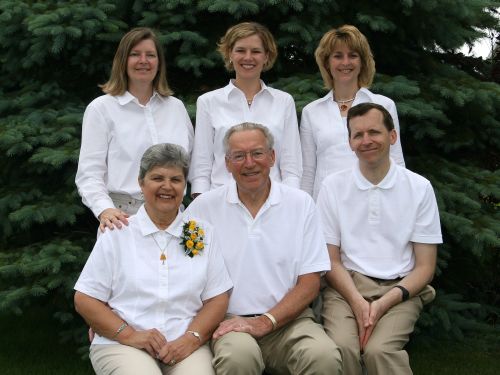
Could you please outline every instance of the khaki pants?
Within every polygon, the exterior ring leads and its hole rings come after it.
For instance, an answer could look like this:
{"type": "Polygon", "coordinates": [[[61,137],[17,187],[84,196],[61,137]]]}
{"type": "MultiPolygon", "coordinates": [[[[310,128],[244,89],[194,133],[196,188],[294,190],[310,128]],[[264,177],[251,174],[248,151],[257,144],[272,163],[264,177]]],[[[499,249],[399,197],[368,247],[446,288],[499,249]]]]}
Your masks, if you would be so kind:
{"type": "Polygon", "coordinates": [[[97,375],[136,375],[140,374],[155,375],[214,375],[215,373],[211,364],[212,358],[213,357],[208,345],[202,346],[182,361],[173,366],[169,366],[153,358],[146,352],[129,346],[118,344],[111,344],[109,345],[92,345],[90,348],[90,357],[94,370],[97,375]]]}
{"type": "MultiPolygon", "coordinates": [[[[361,359],[364,362],[368,375],[399,375],[412,374],[407,353],[403,348],[407,343],[424,304],[431,302],[435,296],[435,290],[430,286],[426,286],[420,293],[407,301],[395,305],[382,316],[376,325],[362,356],[360,352],[358,329],[357,324],[351,308],[341,295],[329,286],[323,291],[323,307],[322,314],[325,331],[341,349],[344,375],[362,375],[361,359]]],[[[351,276],[357,289],[366,300],[371,301],[379,298],[396,285],[400,280],[392,280],[384,281],[372,279],[356,272],[350,271],[351,276]]]]}
{"type": "Polygon", "coordinates": [[[144,201],[133,198],[127,194],[109,193],[109,195],[113,202],[116,208],[120,209],[126,213],[132,215],[136,214],[141,205],[145,202],[144,201]]]}
{"type": "Polygon", "coordinates": [[[330,375],[341,374],[341,357],[339,349],[325,333],[321,325],[314,322],[311,309],[306,309],[298,318],[281,328],[257,340],[247,333],[231,332],[212,342],[212,349],[214,353],[213,365],[218,375],[260,375],[265,369],[268,374],[319,375],[330,375]]]}

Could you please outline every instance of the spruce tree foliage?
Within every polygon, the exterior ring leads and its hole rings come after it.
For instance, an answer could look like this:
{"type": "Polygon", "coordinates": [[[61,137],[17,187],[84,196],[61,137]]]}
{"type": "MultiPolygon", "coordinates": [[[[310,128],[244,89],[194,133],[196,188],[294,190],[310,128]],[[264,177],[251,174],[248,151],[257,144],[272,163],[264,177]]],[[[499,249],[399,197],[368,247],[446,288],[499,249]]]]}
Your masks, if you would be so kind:
{"type": "MultiPolygon", "coordinates": [[[[97,221],[82,204],[73,183],[79,151],[82,115],[86,105],[101,92],[96,85],[107,80],[117,43],[125,32],[134,26],[149,26],[159,31],[166,51],[169,81],[194,118],[196,99],[201,93],[225,85],[230,77],[215,50],[217,41],[229,26],[242,21],[255,20],[268,26],[279,43],[279,58],[273,70],[264,74],[265,82],[293,94],[299,114],[305,104],[325,94],[313,55],[319,39],[330,28],[347,23],[356,25],[369,38],[376,60],[378,73],[372,90],[390,96],[397,104],[400,118],[402,143],[408,167],[431,180],[437,195],[445,243],[439,250],[438,271],[434,283],[438,289],[438,298],[422,316],[419,329],[460,338],[470,329],[481,329],[498,319],[500,302],[500,217],[499,208],[500,192],[499,151],[500,127],[500,87],[498,83],[498,54],[489,61],[467,57],[456,51],[465,43],[471,44],[489,29],[498,31],[498,0],[398,0],[394,1],[298,0],[244,0],[240,1],[222,0],[76,0],[35,2],[24,0],[0,0],[0,7],[0,156],[2,171],[0,178],[0,309],[20,313],[34,304],[48,303],[60,320],[75,324],[72,302],[72,288],[95,240],[97,221]]],[[[84,338],[80,330],[66,330],[69,336],[84,338]]]]}

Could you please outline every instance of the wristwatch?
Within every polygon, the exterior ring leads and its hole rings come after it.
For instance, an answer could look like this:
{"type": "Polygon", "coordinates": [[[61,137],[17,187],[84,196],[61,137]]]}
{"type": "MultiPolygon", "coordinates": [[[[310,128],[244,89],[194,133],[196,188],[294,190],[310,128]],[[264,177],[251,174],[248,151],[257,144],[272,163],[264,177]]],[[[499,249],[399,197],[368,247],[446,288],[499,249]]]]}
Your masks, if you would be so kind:
{"type": "Polygon", "coordinates": [[[199,332],[189,330],[185,332],[188,333],[189,333],[196,337],[200,342],[202,342],[201,335],[200,336],[199,332]]]}

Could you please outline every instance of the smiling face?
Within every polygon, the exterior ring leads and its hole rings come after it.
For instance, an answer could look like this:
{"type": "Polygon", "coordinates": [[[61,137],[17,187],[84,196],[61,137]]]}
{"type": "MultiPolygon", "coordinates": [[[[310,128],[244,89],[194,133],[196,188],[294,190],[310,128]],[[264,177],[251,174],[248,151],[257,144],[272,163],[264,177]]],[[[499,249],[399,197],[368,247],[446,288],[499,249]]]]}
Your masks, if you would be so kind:
{"type": "Polygon", "coordinates": [[[395,129],[389,131],[383,123],[383,115],[378,109],[371,109],[364,115],[351,118],[349,122],[350,130],[350,134],[349,143],[352,150],[356,153],[361,165],[367,166],[371,168],[376,168],[382,165],[389,163],[390,146],[396,142],[397,136],[395,129]]]}
{"type": "Polygon", "coordinates": [[[330,55],[328,59],[328,67],[333,79],[334,86],[338,84],[358,84],[358,79],[361,69],[361,59],[359,53],[351,49],[344,43],[338,42],[330,55]]]}
{"type": "Polygon", "coordinates": [[[183,199],[186,182],[182,169],[178,167],[166,167],[156,166],[146,173],[143,180],[138,180],[143,194],[147,211],[152,220],[154,221],[166,216],[176,216],[183,199]]]}
{"type": "Polygon", "coordinates": [[[229,150],[226,159],[226,165],[227,169],[232,175],[236,182],[239,194],[257,194],[261,192],[265,192],[268,188],[270,179],[269,180],[270,168],[274,165],[275,159],[274,149],[269,150],[266,138],[262,131],[253,129],[255,130],[244,130],[233,133],[229,139],[229,150]],[[240,160],[243,153],[244,159],[240,160]]]}
{"type": "Polygon", "coordinates": [[[156,48],[152,39],[145,39],[138,43],[131,49],[127,59],[127,73],[129,85],[148,83],[152,85],[152,83],[158,71],[159,60],[156,48]]]}
{"type": "Polygon", "coordinates": [[[229,56],[236,74],[236,79],[259,79],[265,65],[268,60],[268,55],[266,52],[261,39],[257,34],[255,34],[250,36],[237,40],[234,45],[229,56]]]}

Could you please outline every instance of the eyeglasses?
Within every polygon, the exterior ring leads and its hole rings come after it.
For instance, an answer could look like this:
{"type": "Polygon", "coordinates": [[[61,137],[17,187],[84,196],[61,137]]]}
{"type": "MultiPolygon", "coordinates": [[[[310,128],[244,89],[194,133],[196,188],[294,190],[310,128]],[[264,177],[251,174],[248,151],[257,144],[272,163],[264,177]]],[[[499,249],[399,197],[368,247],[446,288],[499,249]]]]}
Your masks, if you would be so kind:
{"type": "Polygon", "coordinates": [[[234,152],[230,154],[227,154],[226,157],[227,158],[233,163],[240,163],[246,160],[247,155],[249,154],[254,161],[257,161],[264,160],[269,150],[259,149],[255,149],[257,150],[253,150],[245,152],[241,151],[242,152],[234,152]]]}

